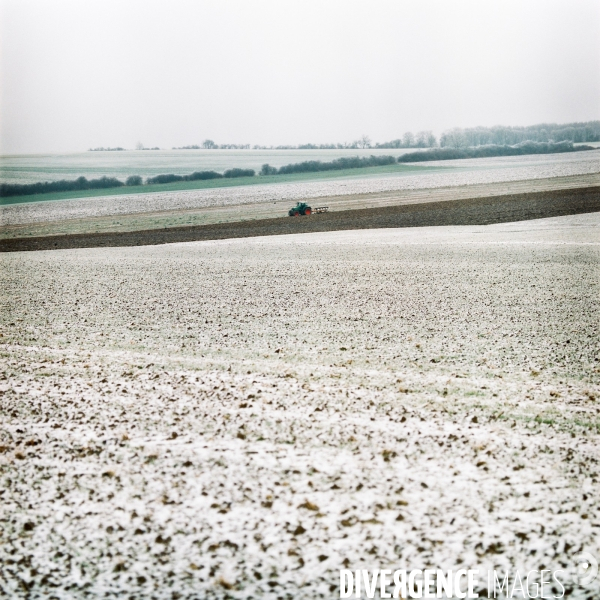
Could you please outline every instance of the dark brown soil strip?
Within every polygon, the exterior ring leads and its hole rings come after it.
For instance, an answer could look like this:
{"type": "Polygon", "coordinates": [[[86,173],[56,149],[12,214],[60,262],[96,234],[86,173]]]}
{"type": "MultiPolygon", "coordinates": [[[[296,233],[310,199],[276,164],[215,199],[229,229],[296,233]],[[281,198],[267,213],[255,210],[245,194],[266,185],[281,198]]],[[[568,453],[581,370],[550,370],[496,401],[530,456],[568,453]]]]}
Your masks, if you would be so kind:
{"type": "MultiPolygon", "coordinates": [[[[56,249],[153,245],[180,242],[343,230],[458,225],[480,225],[586,213],[600,211],[600,185],[594,187],[458,200],[340,211],[306,217],[285,217],[227,223],[125,232],[110,232],[21,238],[0,240],[0,251],[26,251],[56,249]]],[[[320,199],[318,203],[326,205],[326,199],[320,199]]],[[[241,214],[245,208],[240,207],[241,214]]]]}

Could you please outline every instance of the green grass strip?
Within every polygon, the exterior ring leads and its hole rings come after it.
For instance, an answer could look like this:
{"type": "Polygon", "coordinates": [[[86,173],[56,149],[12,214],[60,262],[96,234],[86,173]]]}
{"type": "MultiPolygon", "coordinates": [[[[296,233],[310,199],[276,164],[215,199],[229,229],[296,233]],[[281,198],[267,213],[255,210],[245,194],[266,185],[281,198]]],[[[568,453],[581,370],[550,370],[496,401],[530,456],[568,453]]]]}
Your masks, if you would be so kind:
{"type": "Polygon", "coordinates": [[[0,205],[9,205],[36,202],[41,202],[70,199],[143,194],[152,193],[224,188],[254,185],[301,182],[383,175],[395,175],[438,172],[445,170],[458,170],[452,167],[433,167],[395,164],[378,167],[370,167],[310,173],[301,173],[285,175],[260,176],[235,178],[176,182],[168,184],[161,184],[62,192],[58,192],[25,196],[16,196],[0,198],[0,205]]]}

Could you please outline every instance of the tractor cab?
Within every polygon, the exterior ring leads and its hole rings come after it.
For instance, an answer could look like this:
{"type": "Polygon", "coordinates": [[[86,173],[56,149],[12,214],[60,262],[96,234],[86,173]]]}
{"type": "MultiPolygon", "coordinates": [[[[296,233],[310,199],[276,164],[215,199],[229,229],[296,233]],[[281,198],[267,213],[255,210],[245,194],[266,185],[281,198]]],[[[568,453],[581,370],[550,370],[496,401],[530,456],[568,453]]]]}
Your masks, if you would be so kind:
{"type": "Polygon", "coordinates": [[[296,206],[292,208],[288,211],[288,215],[290,216],[311,215],[312,211],[311,207],[306,203],[298,202],[296,206]]]}

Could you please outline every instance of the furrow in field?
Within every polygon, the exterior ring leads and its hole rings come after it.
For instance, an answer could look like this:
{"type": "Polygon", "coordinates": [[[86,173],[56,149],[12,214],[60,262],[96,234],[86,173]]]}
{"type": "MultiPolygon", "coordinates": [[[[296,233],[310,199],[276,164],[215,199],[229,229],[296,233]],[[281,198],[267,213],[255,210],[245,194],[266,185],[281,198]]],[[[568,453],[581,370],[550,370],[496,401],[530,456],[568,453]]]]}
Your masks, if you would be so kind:
{"type": "Polygon", "coordinates": [[[494,166],[486,167],[483,161],[479,167],[466,170],[414,175],[337,179],[296,183],[244,186],[230,188],[101,197],[8,205],[1,208],[3,225],[10,225],[56,221],[71,219],[173,210],[185,210],[221,206],[275,202],[282,200],[286,202],[344,196],[465,186],[582,175],[597,175],[600,171],[600,160],[595,152],[584,157],[555,156],[528,166],[522,157],[511,157],[519,160],[503,163],[501,167],[494,166]]]}
{"type": "Polygon", "coordinates": [[[7,597],[54,596],[189,598],[285,598],[329,600],[339,593],[339,568],[433,568],[562,569],[568,598],[578,600],[600,597],[598,581],[586,588],[571,583],[582,550],[598,556],[600,519],[600,402],[598,213],[501,225],[334,232],[131,248],[85,249],[5,255],[1,272],[0,403],[0,510],[12,516],[2,522],[0,586],[7,597]]]}

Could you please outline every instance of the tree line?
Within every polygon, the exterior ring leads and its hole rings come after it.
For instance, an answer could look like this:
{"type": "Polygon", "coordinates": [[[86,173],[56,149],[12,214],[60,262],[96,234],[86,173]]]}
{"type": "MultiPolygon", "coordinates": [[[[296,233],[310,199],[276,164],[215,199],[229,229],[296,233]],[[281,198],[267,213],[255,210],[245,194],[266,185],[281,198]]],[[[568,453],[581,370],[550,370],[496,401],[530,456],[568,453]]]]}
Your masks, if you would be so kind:
{"type": "Polygon", "coordinates": [[[551,142],[540,142],[527,141],[514,145],[497,145],[493,144],[470,147],[452,147],[436,148],[421,152],[411,152],[398,157],[398,163],[444,160],[504,156],[558,153],[589,150],[594,150],[593,147],[585,145],[575,147],[571,141],[551,142]]]}
{"type": "MultiPolygon", "coordinates": [[[[446,131],[440,136],[439,143],[435,135],[430,130],[420,131],[414,135],[410,130],[398,138],[385,142],[373,142],[366,134],[351,142],[318,144],[309,143],[296,145],[281,145],[273,146],[242,144],[218,144],[207,138],[203,143],[171,148],[175,150],[245,150],[249,149],[262,150],[284,150],[379,149],[426,148],[444,147],[459,148],[488,145],[511,146],[528,141],[548,143],[567,141],[575,143],[600,142],[600,121],[588,121],[563,124],[547,123],[521,127],[507,126],[456,128],[446,131]]],[[[121,151],[126,149],[120,147],[114,148],[90,148],[90,151],[121,151]]],[[[159,147],[147,148],[141,143],[137,143],[136,150],[159,150],[159,147]]]]}
{"type": "Polygon", "coordinates": [[[278,169],[267,164],[263,164],[259,175],[278,175],[299,173],[349,169],[378,166],[382,166],[396,163],[396,158],[392,156],[381,156],[357,157],[343,157],[330,162],[314,161],[306,161],[283,166],[278,169]]]}
{"type": "MultiPolygon", "coordinates": [[[[592,146],[586,145],[574,146],[572,141],[546,142],[525,141],[514,145],[505,145],[491,144],[468,147],[451,147],[433,148],[403,154],[397,158],[393,156],[344,157],[328,162],[316,160],[290,164],[277,168],[267,164],[262,165],[259,176],[274,176],[290,174],[383,166],[397,163],[407,163],[455,159],[554,153],[595,150],[592,146]]],[[[144,184],[142,177],[138,175],[131,175],[124,182],[113,177],[105,177],[89,180],[82,176],[74,180],[65,180],[28,184],[0,184],[0,197],[19,196],[54,192],[77,191],[128,186],[139,186],[144,184]]],[[[232,168],[220,173],[213,171],[197,171],[187,175],[165,174],[149,177],[145,181],[146,185],[165,184],[177,182],[244,177],[252,178],[257,174],[253,169],[232,168]]]]}
{"type": "Polygon", "coordinates": [[[294,145],[264,146],[254,145],[252,149],[271,150],[319,150],[342,149],[387,149],[410,148],[428,148],[437,146],[437,139],[431,131],[420,131],[416,135],[411,132],[407,132],[400,138],[382,143],[373,143],[370,137],[366,135],[361,136],[360,138],[351,142],[328,144],[314,144],[310,143],[306,144],[294,145]]]}
{"type": "Polygon", "coordinates": [[[150,185],[153,184],[162,184],[183,181],[209,180],[213,179],[245,177],[253,177],[256,172],[252,169],[246,169],[234,168],[226,170],[223,174],[213,171],[207,171],[195,172],[189,175],[176,175],[174,174],[158,175],[154,177],[147,178],[146,183],[150,185]]]}
{"type": "Polygon", "coordinates": [[[213,140],[207,139],[200,145],[195,144],[191,145],[178,147],[174,147],[171,149],[178,150],[187,150],[210,149],[228,149],[226,150],[235,149],[250,149],[250,144],[216,144],[213,140]]]}
{"type": "MultiPolygon", "coordinates": [[[[105,177],[89,180],[83,176],[73,180],[61,180],[50,182],[41,182],[30,184],[0,184],[0,197],[21,196],[56,192],[79,191],[98,189],[138,186],[144,185],[143,177],[136,175],[130,175],[125,182],[113,177],[105,177]]],[[[171,183],[185,181],[208,180],[222,178],[253,177],[256,172],[252,169],[232,168],[221,174],[214,171],[207,171],[195,172],[189,175],[164,174],[146,178],[146,185],[171,183]]]]}
{"type": "Polygon", "coordinates": [[[126,184],[114,177],[102,177],[98,179],[89,180],[82,176],[74,180],[62,180],[50,182],[39,182],[31,184],[8,184],[4,183],[0,184],[0,197],[41,194],[45,193],[69,191],[80,191],[94,189],[100,189],[120,187],[126,184]]]}
{"type": "Polygon", "coordinates": [[[89,151],[125,151],[125,149],[121,147],[98,147],[96,148],[89,148],[88,152],[89,151]]]}
{"type": "Polygon", "coordinates": [[[510,146],[523,143],[528,141],[546,143],[568,142],[577,143],[596,142],[600,141],[600,121],[591,121],[565,124],[550,124],[546,123],[524,127],[508,127],[504,126],[468,128],[464,129],[457,128],[444,132],[440,138],[440,147],[460,148],[481,146],[493,144],[495,145],[510,146]]]}

